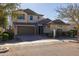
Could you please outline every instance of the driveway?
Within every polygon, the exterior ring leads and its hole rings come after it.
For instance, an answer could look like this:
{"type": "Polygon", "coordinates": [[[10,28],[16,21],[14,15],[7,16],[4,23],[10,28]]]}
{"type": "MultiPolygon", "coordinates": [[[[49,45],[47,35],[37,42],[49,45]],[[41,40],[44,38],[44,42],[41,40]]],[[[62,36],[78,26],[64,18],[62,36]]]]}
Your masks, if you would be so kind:
{"type": "Polygon", "coordinates": [[[66,43],[62,42],[64,43],[58,43],[48,42],[46,43],[41,44],[37,43],[31,44],[26,45],[28,44],[14,45],[5,45],[5,46],[10,48],[10,50],[8,52],[4,53],[0,53],[0,56],[79,56],[79,43],[66,43]]]}
{"type": "Polygon", "coordinates": [[[16,38],[12,40],[6,41],[0,41],[0,45],[17,45],[21,44],[19,45],[24,44],[32,44],[36,43],[43,44],[51,42],[56,43],[66,42],[75,41],[74,39],[68,38],[55,38],[57,39],[46,37],[47,36],[34,35],[22,35],[20,36],[16,36],[16,38]]]}
{"type": "MultiPolygon", "coordinates": [[[[77,43],[63,42],[62,40],[58,39],[49,38],[45,36],[41,36],[35,35],[36,36],[30,35],[31,36],[27,35],[29,36],[25,35],[26,36],[22,35],[24,36],[17,36],[17,38],[7,42],[6,43],[1,45],[1,44],[0,42],[0,46],[5,46],[10,48],[10,50],[8,52],[4,53],[0,53],[1,56],[55,56],[53,55],[58,56],[60,56],[58,55],[63,56],[63,55],[67,56],[72,55],[70,56],[76,55],[77,56],[78,55],[79,57],[79,43],[77,43]]],[[[66,39],[62,39],[66,41],[67,39],[67,41],[72,39],[68,39],[64,38],[66,39]]]]}
{"type": "Polygon", "coordinates": [[[22,42],[29,42],[42,40],[51,40],[64,41],[70,41],[75,40],[75,38],[63,37],[55,38],[51,37],[51,38],[46,36],[38,35],[20,35],[22,36],[17,36],[18,40],[22,42]]]}
{"type": "Polygon", "coordinates": [[[43,42],[56,41],[58,42],[63,41],[73,41],[75,39],[71,38],[55,38],[57,39],[47,37],[47,36],[34,35],[23,35],[19,36],[16,36],[16,38],[12,40],[6,41],[0,41],[0,45],[6,44],[10,44],[15,43],[13,44],[18,43],[22,43],[23,42],[27,43],[28,41],[28,43],[35,42],[43,42]]]}
{"type": "Polygon", "coordinates": [[[41,40],[45,40],[49,38],[45,36],[35,35],[20,35],[22,36],[18,36],[16,37],[20,39],[18,40],[27,41],[32,41],[41,40]]]}

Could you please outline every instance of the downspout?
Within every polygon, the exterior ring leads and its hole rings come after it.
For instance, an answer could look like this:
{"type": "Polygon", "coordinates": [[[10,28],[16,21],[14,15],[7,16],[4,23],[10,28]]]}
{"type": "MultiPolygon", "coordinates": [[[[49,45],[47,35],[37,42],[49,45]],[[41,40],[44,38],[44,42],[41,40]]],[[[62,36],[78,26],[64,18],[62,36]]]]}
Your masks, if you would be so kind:
{"type": "Polygon", "coordinates": [[[56,29],[53,29],[53,38],[56,38],[56,29]]]}

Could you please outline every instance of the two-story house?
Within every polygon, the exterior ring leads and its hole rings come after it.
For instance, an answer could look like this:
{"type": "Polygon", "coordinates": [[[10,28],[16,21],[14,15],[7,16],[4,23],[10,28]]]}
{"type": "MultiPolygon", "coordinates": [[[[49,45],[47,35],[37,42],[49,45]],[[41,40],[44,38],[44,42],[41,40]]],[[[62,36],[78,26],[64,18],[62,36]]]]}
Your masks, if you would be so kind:
{"type": "Polygon", "coordinates": [[[61,29],[63,31],[67,31],[72,29],[74,28],[69,25],[71,24],[67,24],[59,19],[57,19],[53,21],[47,18],[44,18],[43,15],[35,12],[30,9],[20,9],[15,12],[18,14],[19,14],[16,19],[13,20],[13,22],[16,36],[17,35],[36,35],[46,33],[52,33],[52,31],[55,35],[53,36],[56,36],[56,33],[58,29],[61,29]]]}
{"type": "Polygon", "coordinates": [[[13,21],[13,24],[14,24],[15,34],[18,34],[18,35],[30,35],[31,33],[33,36],[34,34],[42,34],[43,33],[43,24],[44,24],[50,21],[48,18],[49,21],[44,20],[43,15],[42,14],[39,14],[35,12],[30,9],[21,9],[16,11],[19,14],[16,19],[13,21]],[[43,19],[44,21],[42,21],[43,19]],[[42,21],[42,22],[41,22],[42,21]],[[44,23],[43,23],[44,22],[44,23]]]}

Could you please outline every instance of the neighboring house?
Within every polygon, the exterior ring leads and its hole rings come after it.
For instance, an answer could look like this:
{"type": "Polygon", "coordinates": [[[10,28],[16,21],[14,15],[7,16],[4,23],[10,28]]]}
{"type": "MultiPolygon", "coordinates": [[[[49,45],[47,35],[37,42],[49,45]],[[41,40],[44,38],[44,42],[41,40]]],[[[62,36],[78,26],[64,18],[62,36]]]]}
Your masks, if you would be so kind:
{"type": "Polygon", "coordinates": [[[54,20],[48,23],[48,27],[47,25],[48,30],[45,32],[48,32],[53,33],[53,37],[55,37],[57,35],[63,35],[60,33],[65,32],[66,32],[70,30],[74,29],[74,25],[72,28],[72,25],[64,22],[62,20],[58,19],[54,20]]]}
{"type": "Polygon", "coordinates": [[[57,19],[48,23],[50,30],[51,32],[54,28],[56,30],[61,29],[63,31],[68,31],[72,28],[70,28],[70,24],[68,24],[59,19],[57,19]]]}

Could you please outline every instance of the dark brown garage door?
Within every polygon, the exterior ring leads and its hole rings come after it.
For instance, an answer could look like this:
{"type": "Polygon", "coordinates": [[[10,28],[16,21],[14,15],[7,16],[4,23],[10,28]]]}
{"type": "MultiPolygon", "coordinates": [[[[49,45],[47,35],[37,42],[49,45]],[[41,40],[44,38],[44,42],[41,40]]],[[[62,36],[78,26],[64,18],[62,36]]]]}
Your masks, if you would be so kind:
{"type": "Polygon", "coordinates": [[[34,35],[35,32],[35,28],[32,26],[18,26],[17,29],[18,31],[18,35],[34,35]]]}

